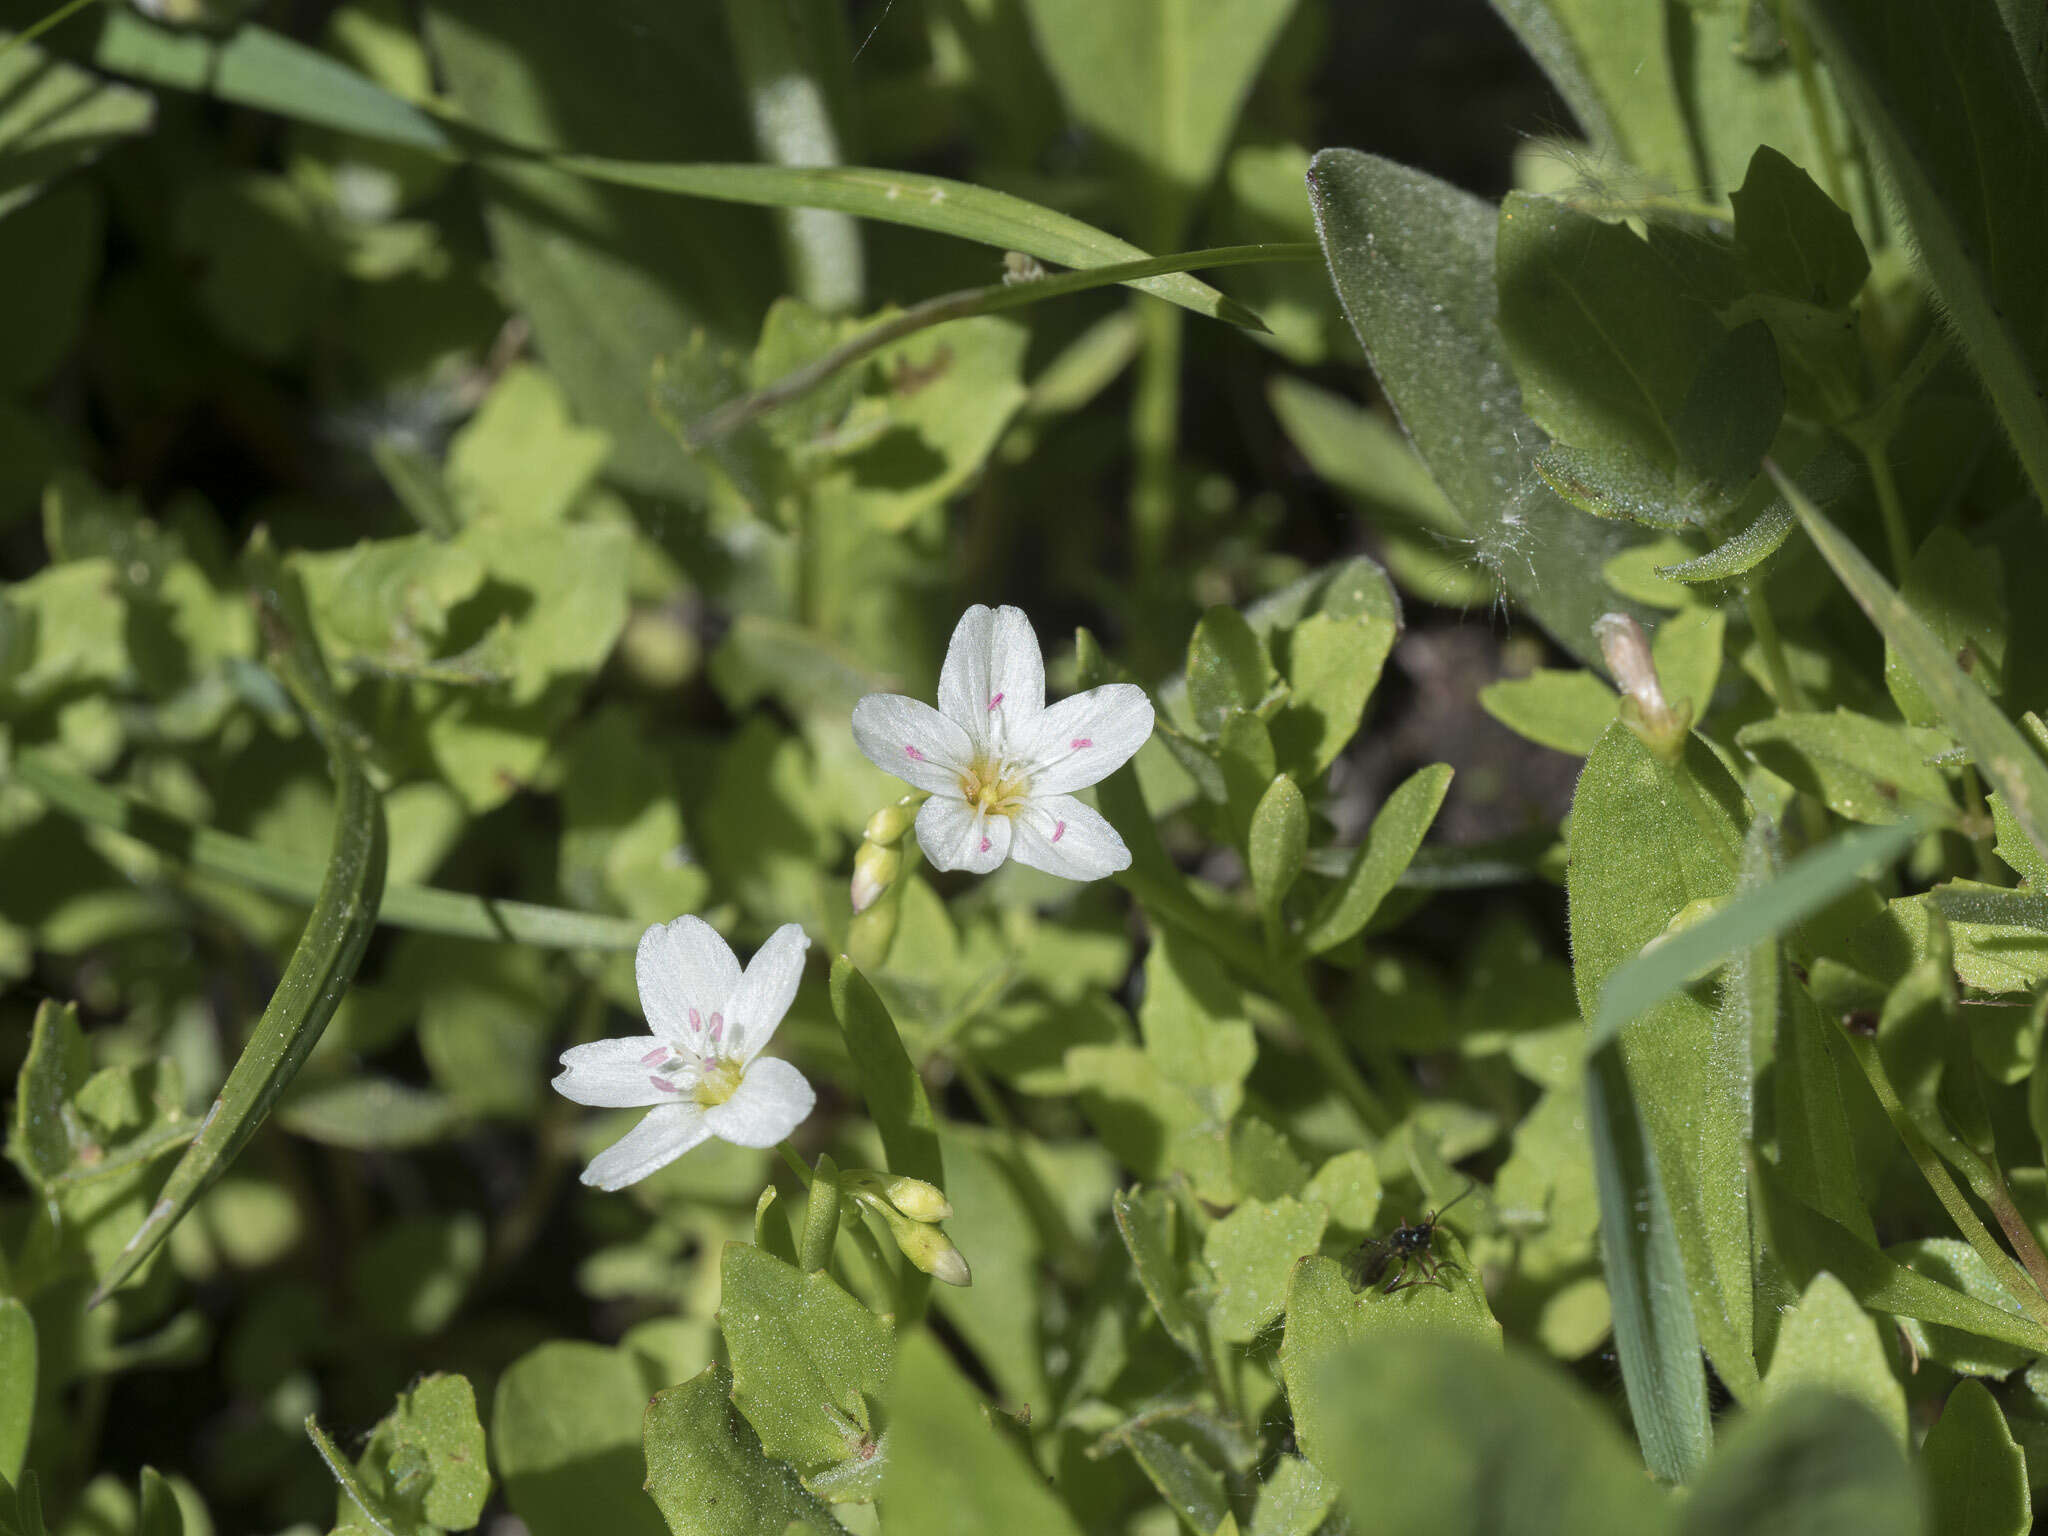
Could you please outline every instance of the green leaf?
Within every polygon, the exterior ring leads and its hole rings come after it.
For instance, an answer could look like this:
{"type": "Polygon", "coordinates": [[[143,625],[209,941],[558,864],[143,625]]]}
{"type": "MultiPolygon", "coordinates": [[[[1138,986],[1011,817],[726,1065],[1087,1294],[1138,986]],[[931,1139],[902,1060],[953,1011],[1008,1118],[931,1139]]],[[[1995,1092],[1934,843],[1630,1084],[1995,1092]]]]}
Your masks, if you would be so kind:
{"type": "Polygon", "coordinates": [[[730,1397],[732,1377],[725,1368],[714,1363],[689,1381],[656,1394],[647,1405],[643,1431],[648,1491],[676,1536],[782,1536],[793,1523],[806,1520],[819,1531],[832,1532],[842,1528],[804,1489],[791,1468],[768,1457],[751,1426],[734,1410],[730,1397]]]}
{"type": "MultiPolygon", "coordinates": [[[[27,1307],[14,1296],[0,1297],[0,1483],[12,1485],[21,1478],[33,1422],[38,1376],[38,1349],[35,1325],[27,1307]]],[[[21,1114],[21,1100],[17,1099],[17,1115],[21,1114]]]]}
{"type": "Polygon", "coordinates": [[[1882,1422],[1861,1405],[1828,1392],[1803,1389],[1760,1410],[1744,1414],[1679,1513],[1682,1536],[1916,1536],[1921,1530],[1921,1489],[1882,1422]]]}
{"type": "Polygon", "coordinates": [[[1413,170],[1353,151],[1325,150],[1312,163],[1309,189],[1326,260],[1345,311],[1402,426],[1459,516],[1476,560],[1571,654],[1593,660],[1592,623],[1614,603],[1598,573],[1610,558],[1638,539],[1632,530],[1573,515],[1549,491],[1529,483],[1542,438],[1516,394],[1496,318],[1495,233],[1499,215],[1491,205],[1413,170]]]}
{"type": "MultiPolygon", "coordinates": [[[[1633,1132],[1601,1123],[1606,1113],[1640,1114],[1654,1148],[1700,1336],[1723,1379],[1740,1397],[1754,1381],[1748,1191],[1750,1073],[1746,1038],[1733,1050],[1721,1038],[1715,1009],[1680,987],[1695,973],[1657,971],[1651,986],[1630,985],[1650,959],[1635,957],[1693,902],[1727,897],[1735,885],[1731,857],[1749,820],[1740,791],[1702,740],[1690,737],[1682,763],[1666,766],[1617,721],[1589,757],[1573,801],[1568,882],[1575,981],[1583,1013],[1593,1021],[1589,1050],[1589,1113],[1596,1123],[1596,1166],[1601,1176],[1603,1229],[1612,1241],[1618,1217],[1642,1196],[1623,1196],[1602,1147],[1610,1134],[1622,1148],[1633,1132]],[[1606,1065],[1618,1035],[1626,1076],[1606,1065]]],[[[1635,1306],[1666,1307],[1667,1300],[1635,1291],[1610,1245],[1607,1270],[1620,1338],[1635,1306]]],[[[1649,1246],[1653,1274],[1663,1236],[1652,1225],[1639,1241],[1649,1246]]],[[[1697,929],[1668,937],[1652,954],[1659,958],[1697,929]]],[[[1666,1359],[1675,1364],[1683,1329],[1666,1359]]]]}
{"type": "Polygon", "coordinates": [[[37,1006],[29,1044],[17,1080],[7,1142],[7,1155],[36,1189],[46,1192],[77,1162],[72,1128],[67,1124],[66,1109],[92,1074],[91,1055],[79,1024],[77,1006],[44,999],[37,1006]]]}
{"type": "Polygon", "coordinates": [[[1314,1200],[1304,1203],[1286,1195],[1275,1200],[1243,1202],[1209,1229],[1203,1240],[1203,1255],[1212,1273],[1216,1289],[1209,1316],[1218,1337],[1229,1342],[1248,1343],[1281,1315],[1296,1260],[1318,1251],[1328,1219],[1325,1208],[1314,1200]]]}
{"type": "Polygon", "coordinates": [[[1835,86],[1861,134],[1877,151],[1944,312],[1980,375],[2040,502],[2048,506],[2048,288],[2039,282],[2030,253],[2048,243],[2048,120],[2025,75],[1995,0],[1958,0],[1940,7],[1869,7],[1850,0],[1809,0],[1801,7],[1826,57],[1835,86]]]}
{"type": "MultiPolygon", "coordinates": [[[[2002,1311],[2011,1311],[2017,1303],[1982,1255],[1961,1239],[1935,1237],[1894,1244],[1885,1255],[1919,1273],[2002,1311]]],[[[2002,1378],[2026,1367],[2031,1361],[2030,1353],[2003,1343],[1912,1318],[1902,1318],[1900,1325],[1923,1360],[1930,1360],[1958,1374],[2002,1378]]]]}
{"type": "Polygon", "coordinates": [[[602,1510],[607,1530],[623,1536],[662,1536],[667,1525],[642,1490],[646,1469],[641,1450],[641,1430],[648,1394],[641,1370],[629,1352],[588,1343],[557,1340],[544,1343],[513,1362],[498,1380],[490,1422],[491,1448],[509,1506],[535,1536],[571,1536],[588,1531],[592,1510],[602,1510]]]}
{"type": "Polygon", "coordinates": [[[1314,1375],[1326,1449],[1316,1459],[1342,1486],[1345,1506],[1358,1529],[1456,1536],[1529,1536],[1550,1532],[1640,1536],[1670,1528],[1671,1497],[1646,1480],[1600,1404],[1555,1368],[1461,1338],[1411,1333],[1370,1339],[1335,1353],[1314,1375]]]}
{"type": "Polygon", "coordinates": [[[1487,713],[1531,742],[1578,756],[1588,756],[1615,717],[1618,701],[1614,689],[1591,670],[1538,668],[1525,677],[1504,679],[1488,684],[1480,692],[1478,700],[1487,713]]]}
{"type": "Polygon", "coordinates": [[[376,1426],[360,1458],[350,1467],[309,1418],[308,1431],[350,1501],[379,1529],[423,1536],[445,1529],[466,1530],[477,1525],[490,1489],[483,1428],[478,1420],[474,1395],[465,1377],[437,1374],[425,1378],[400,1396],[396,1408],[376,1426]]]}
{"type": "Polygon", "coordinates": [[[890,1443],[872,1412],[886,1390],[892,1362],[894,1327],[889,1319],[873,1315],[824,1273],[806,1273],[747,1243],[727,1243],[721,1266],[720,1321],[733,1369],[732,1400],[759,1435],[766,1454],[795,1466],[809,1489],[830,1501],[869,1497],[887,1462],[890,1443]]]}
{"type": "Polygon", "coordinates": [[[1641,171],[1654,182],[1676,187],[1698,186],[1701,178],[1672,61],[1671,11],[1650,0],[1495,0],[1492,6],[1512,28],[1571,109],[1581,128],[1596,146],[1641,171]]]}
{"type": "Polygon", "coordinates": [[[1166,1503],[1190,1531],[1208,1534],[1228,1530],[1236,1522],[1226,1499],[1220,1474],[1149,1427],[1125,1426],[1117,1436],[1166,1503]]]}
{"type": "Polygon", "coordinates": [[[976,1394],[932,1335],[920,1330],[904,1340],[887,1405],[893,1451],[882,1479],[880,1515],[890,1536],[954,1536],[965,1529],[993,1536],[1079,1536],[1080,1526],[1039,1471],[1013,1441],[991,1425],[976,1394]]]}
{"type": "Polygon", "coordinates": [[[263,593],[279,642],[279,664],[326,746],[339,791],[329,863],[306,927],[264,1012],[202,1124],[196,1140],[173,1170],[160,1198],[101,1281],[95,1297],[104,1297],[126,1280],[247,1143],[317,1041],[356,968],[374,928],[385,873],[386,839],[382,805],[354,745],[354,728],[345,719],[305,626],[303,600],[273,567],[268,579],[279,584],[263,593]]]}
{"type": "Polygon", "coordinates": [[[88,161],[126,137],[147,131],[154,124],[154,101],[145,93],[102,79],[30,42],[10,40],[7,53],[0,57],[0,183],[0,212],[19,204],[33,185],[88,161]]]}
{"type": "Polygon", "coordinates": [[[1303,1458],[1283,1453],[1260,1488],[1248,1536],[1314,1536],[1335,1502],[1337,1490],[1303,1458]]]}
{"type": "Polygon", "coordinates": [[[1173,0],[1139,0],[1106,8],[1084,0],[1026,0],[1037,43],[1074,116],[1124,163],[1139,169],[1140,227],[1162,241],[1175,238],[1190,206],[1214,178],[1243,103],[1260,66],[1292,10],[1296,0],[1221,0],[1193,12],[1173,0]]]}
{"type": "Polygon", "coordinates": [[[1865,1309],[1915,1319],[2013,1345],[2030,1353],[2048,1352],[2048,1332],[2009,1306],[2010,1297],[1995,1305],[1916,1272],[1887,1257],[1864,1238],[1794,1198],[1768,1163],[1761,1163],[1758,1174],[1760,1247],[1776,1256],[1796,1285],[1805,1285],[1824,1272],[1838,1277],[1865,1309]]]}
{"type": "Polygon", "coordinates": [[[1767,144],[1753,153],[1742,185],[1731,194],[1737,251],[1749,279],[1762,289],[1825,308],[1846,308],[1859,296],[1871,265],[1852,218],[1823,192],[1807,172],[1767,144]]]}
{"type": "Polygon", "coordinates": [[[1193,632],[1189,644],[1186,668],[1187,694],[1197,728],[1210,737],[1218,734],[1233,711],[1252,712],[1265,696],[1275,676],[1263,643],[1238,609],[1218,605],[1207,610],[1193,632]]]}
{"type": "Polygon", "coordinates": [[[1502,1333],[1461,1250],[1442,1228],[1437,1234],[1445,1286],[1417,1285],[1387,1295],[1377,1288],[1355,1291],[1340,1264],[1314,1254],[1295,1263],[1285,1296],[1286,1325],[1278,1359],[1302,1450],[1325,1476],[1346,1477],[1356,1469],[1345,1396],[1333,1396],[1332,1386],[1342,1375],[1331,1362],[1347,1359],[1351,1345],[1363,1340],[1382,1350],[1409,1336],[1425,1341],[1453,1340],[1498,1351],[1502,1333]]]}
{"type": "Polygon", "coordinates": [[[1548,199],[1515,192],[1502,204],[1497,252],[1501,336],[1530,417],[1550,435],[1585,451],[1619,453],[1670,470],[1684,457],[1674,424],[1703,365],[1722,340],[1722,329],[1707,306],[1685,294],[1676,275],[1652,247],[1624,226],[1607,224],[1548,199]]]}
{"type": "Polygon", "coordinates": [[[1828,563],[1898,655],[1900,665],[1912,676],[1945,725],[1969,750],[1980,771],[1999,794],[2026,839],[2048,857],[2048,769],[2037,752],[1945,650],[1942,641],[1885,581],[1869,561],[1804,495],[1779,476],[1778,484],[1828,563]]]}
{"type": "Polygon", "coordinates": [[[1118,1229],[1141,1284],[1167,1334],[1184,1351],[1197,1360],[1206,1358],[1203,1325],[1188,1297],[1179,1207],[1167,1192],[1159,1190],[1122,1191],[1112,1197],[1111,1208],[1118,1229]]]}
{"type": "Polygon", "coordinates": [[[244,24],[222,39],[197,29],[163,27],[127,10],[109,10],[93,60],[100,68],[176,89],[213,94],[222,99],[374,139],[421,149],[451,149],[454,143],[432,116],[388,91],[331,56],[256,25],[244,24]]]}
{"type": "MultiPolygon", "coordinates": [[[[2002,693],[2008,624],[1997,562],[1972,546],[1956,529],[1944,525],[1934,530],[1913,557],[1901,583],[1900,598],[1923,619],[1950,656],[1994,698],[2002,693]]],[[[1893,645],[1886,643],[1885,684],[1902,715],[1913,725],[1934,725],[1940,720],[1936,707],[1919,686],[1893,645]]]]}
{"type": "Polygon", "coordinates": [[[1657,574],[1670,580],[1689,583],[1725,580],[1756,568],[1784,545],[1795,523],[1791,508],[1782,499],[1776,500],[1744,528],[1701,556],[1657,568],[1657,574]]]}
{"type": "Polygon", "coordinates": [[[1927,825],[1953,820],[1956,808],[1945,775],[1927,761],[1948,749],[1945,735],[1838,709],[1829,713],[1787,711],[1738,730],[1735,743],[1766,769],[1824,800],[1831,810],[1851,821],[1883,825],[1912,817],[1927,825]]]}
{"type": "Polygon", "coordinates": [[[1270,724],[1276,756],[1308,783],[1319,778],[1356,734],[1366,703],[1377,683],[1400,626],[1399,604],[1382,573],[1372,567],[1375,604],[1357,615],[1341,617],[1325,612],[1308,615],[1287,633],[1285,671],[1290,694],[1270,724]]]}
{"type": "Polygon", "coordinates": [[[469,1112],[448,1095],[393,1080],[365,1076],[324,1083],[308,1083],[303,1077],[280,1101],[276,1111],[279,1124],[294,1134],[325,1145],[359,1151],[404,1149],[432,1144],[449,1138],[469,1123],[469,1112]]]}
{"type": "Polygon", "coordinates": [[[1991,1393],[1980,1381],[1965,1381],[1952,1392],[1921,1447],[1921,1459],[1931,1491],[1935,1536],[2019,1536],[2032,1529],[2032,1513],[2025,1459],[1991,1393]]]}
{"type": "Polygon", "coordinates": [[[169,1481],[152,1467],[145,1465],[140,1473],[140,1494],[138,1515],[134,1536],[185,1536],[186,1519],[176,1493],[169,1481]]]}
{"type": "Polygon", "coordinates": [[[1764,1400],[1776,1403],[1795,1391],[1817,1387],[1841,1393],[1868,1406],[1902,1448],[1906,1443],[1906,1408],[1904,1392],[1891,1370],[1888,1352],[1877,1327],[1839,1279],[1825,1272],[1815,1277],[1780,1323],[1777,1341],[1764,1382],[1764,1400]]]}
{"type": "Polygon", "coordinates": [[[1248,861],[1255,897],[1268,922],[1278,925],[1283,901],[1299,875],[1307,847],[1308,813],[1305,799],[1293,780],[1283,773],[1274,778],[1252,814],[1248,843],[1248,861]]]}
{"type": "Polygon", "coordinates": [[[1418,771],[1396,787],[1381,807],[1343,877],[1319,905],[1303,932],[1301,943],[1305,953],[1320,954],[1348,940],[1367,925],[1414,858],[1446,795],[1454,771],[1446,764],[1436,764],[1418,771]]]}
{"type": "Polygon", "coordinates": [[[890,1169],[944,1187],[944,1172],[936,1119],[921,1079],[884,1004],[861,972],[842,956],[833,962],[830,987],[833,1009],[854,1064],[868,1112],[882,1138],[890,1169]]]}
{"type": "Polygon", "coordinates": [[[1677,444],[1679,469],[1694,497],[1737,497],[1757,475],[1762,458],[1777,434],[1784,413],[1785,389],[1776,345],[1767,326],[1753,320],[1726,333],[1705,356],[1670,424],[1677,444]]]}
{"type": "Polygon", "coordinates": [[[451,441],[444,471],[448,492],[461,522],[494,516],[521,523],[558,523],[604,466],[611,444],[604,433],[575,425],[560,385],[546,372],[529,365],[515,365],[500,376],[476,412],[451,441]]]}

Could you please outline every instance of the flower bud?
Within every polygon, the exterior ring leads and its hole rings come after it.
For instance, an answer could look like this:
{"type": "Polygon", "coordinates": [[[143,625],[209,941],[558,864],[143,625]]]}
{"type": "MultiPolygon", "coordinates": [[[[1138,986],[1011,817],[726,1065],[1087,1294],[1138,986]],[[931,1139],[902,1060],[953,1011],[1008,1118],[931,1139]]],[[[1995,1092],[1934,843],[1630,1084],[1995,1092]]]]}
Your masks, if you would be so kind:
{"type": "Polygon", "coordinates": [[[971,1272],[967,1261],[943,1231],[936,1225],[905,1221],[900,1228],[894,1227],[899,1248],[917,1268],[943,1283],[963,1287],[971,1285],[971,1272]]]}
{"type": "Polygon", "coordinates": [[[864,841],[856,852],[850,890],[853,911],[858,914],[866,910],[887,891],[901,873],[904,858],[900,848],[864,841]]]}
{"type": "Polygon", "coordinates": [[[950,1217],[954,1210],[943,1191],[929,1182],[906,1175],[866,1169],[848,1170],[840,1176],[841,1187],[857,1197],[871,1202],[876,1197],[886,1201],[897,1211],[915,1221],[938,1222],[950,1217]]]}
{"type": "Polygon", "coordinates": [[[1670,705],[1663,692],[1648,639],[1637,620],[1623,613],[1607,613],[1594,622],[1594,632],[1608,666],[1623,694],[1620,717],[1656,755],[1670,762],[1682,754],[1691,723],[1690,704],[1670,705]]]}
{"type": "Polygon", "coordinates": [[[913,1220],[930,1223],[943,1221],[953,1215],[953,1208],[942,1190],[928,1182],[905,1175],[886,1175],[882,1181],[881,1194],[898,1210],[913,1220]]]}
{"type": "Polygon", "coordinates": [[[873,813],[864,830],[864,838],[868,843],[890,846],[898,844],[914,824],[917,812],[925,796],[918,794],[905,797],[897,802],[873,813]]]}

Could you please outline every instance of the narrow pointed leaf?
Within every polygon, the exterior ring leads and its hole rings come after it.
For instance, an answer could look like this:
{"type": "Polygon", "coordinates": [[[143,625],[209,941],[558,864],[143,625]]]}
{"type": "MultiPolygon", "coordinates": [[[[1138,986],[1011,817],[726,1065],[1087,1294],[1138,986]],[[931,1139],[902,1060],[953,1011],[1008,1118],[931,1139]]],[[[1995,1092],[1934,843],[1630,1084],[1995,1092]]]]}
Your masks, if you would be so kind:
{"type": "Polygon", "coordinates": [[[103,1299],[129,1277],[246,1145],[317,1042],[356,969],[375,925],[386,865],[386,830],[381,802],[368,777],[303,620],[303,604],[295,590],[278,581],[265,583],[264,608],[280,667],[326,746],[339,791],[328,867],[308,921],[265,1010],[189,1148],[172,1171],[158,1201],[103,1278],[94,1300],[103,1299]]]}
{"type": "Polygon", "coordinates": [[[1981,376],[2040,502],[2048,507],[2048,286],[2041,282],[2038,257],[2048,238],[2048,126],[1995,0],[1946,0],[1940,5],[1870,4],[1865,0],[1807,0],[1802,8],[1828,61],[1830,75],[1856,124],[1878,152],[1942,309],[1981,376]]]}
{"type": "Polygon", "coordinates": [[[1856,547],[1790,482],[1778,475],[1778,485],[1823,556],[1890,645],[1896,657],[1999,794],[2010,817],[2036,849],[2048,857],[2048,765],[1977,683],[1964,673],[1940,639],[1856,547]]]}

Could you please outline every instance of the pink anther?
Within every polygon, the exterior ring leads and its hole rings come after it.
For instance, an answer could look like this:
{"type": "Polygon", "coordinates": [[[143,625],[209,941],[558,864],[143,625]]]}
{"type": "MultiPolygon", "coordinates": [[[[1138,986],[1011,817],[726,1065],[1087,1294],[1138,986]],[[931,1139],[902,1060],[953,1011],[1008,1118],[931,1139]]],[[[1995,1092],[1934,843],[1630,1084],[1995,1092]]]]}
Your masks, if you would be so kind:
{"type": "Polygon", "coordinates": [[[989,702],[988,710],[992,712],[1003,702],[1005,694],[1000,691],[993,695],[989,702]]]}
{"type": "Polygon", "coordinates": [[[980,847],[979,851],[983,853],[990,851],[992,845],[991,840],[985,836],[980,840],[980,847]]]}
{"type": "Polygon", "coordinates": [[[1088,738],[1074,738],[1070,743],[1070,749],[1075,750],[1092,747],[1092,739],[1088,738]]]}
{"type": "Polygon", "coordinates": [[[664,1046],[659,1046],[643,1055],[640,1059],[640,1064],[647,1065],[663,1060],[668,1054],[668,1048],[664,1046]]]}
{"type": "Polygon", "coordinates": [[[904,748],[906,755],[913,760],[921,762],[927,761],[925,755],[913,745],[907,743],[904,748]]]}
{"type": "Polygon", "coordinates": [[[660,1093],[672,1093],[676,1091],[674,1085],[661,1077],[650,1075],[648,1080],[655,1090],[660,1093]]]}
{"type": "Polygon", "coordinates": [[[1057,843],[1064,834],[1067,825],[1064,820],[1058,820],[1051,841],[1057,843]]]}

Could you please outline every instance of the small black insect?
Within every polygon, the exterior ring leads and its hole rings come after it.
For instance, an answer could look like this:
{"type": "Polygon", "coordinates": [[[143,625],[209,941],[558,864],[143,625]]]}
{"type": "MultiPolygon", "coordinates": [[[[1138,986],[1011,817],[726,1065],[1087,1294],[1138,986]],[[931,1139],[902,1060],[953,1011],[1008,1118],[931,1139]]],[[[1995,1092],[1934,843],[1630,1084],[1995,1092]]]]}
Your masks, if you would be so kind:
{"type": "Polygon", "coordinates": [[[1355,1286],[1361,1290],[1375,1286],[1392,1271],[1380,1294],[1389,1294],[1416,1285],[1436,1284],[1448,1290],[1438,1273],[1443,1267],[1457,1267],[1451,1261],[1438,1259],[1433,1252],[1434,1235],[1441,1217],[1477,1188],[1475,1181],[1443,1208],[1428,1212],[1419,1223],[1398,1225],[1391,1233],[1362,1242],[1346,1263],[1355,1286]],[[1410,1274],[1411,1266],[1421,1271],[1419,1280],[1410,1274]]]}

